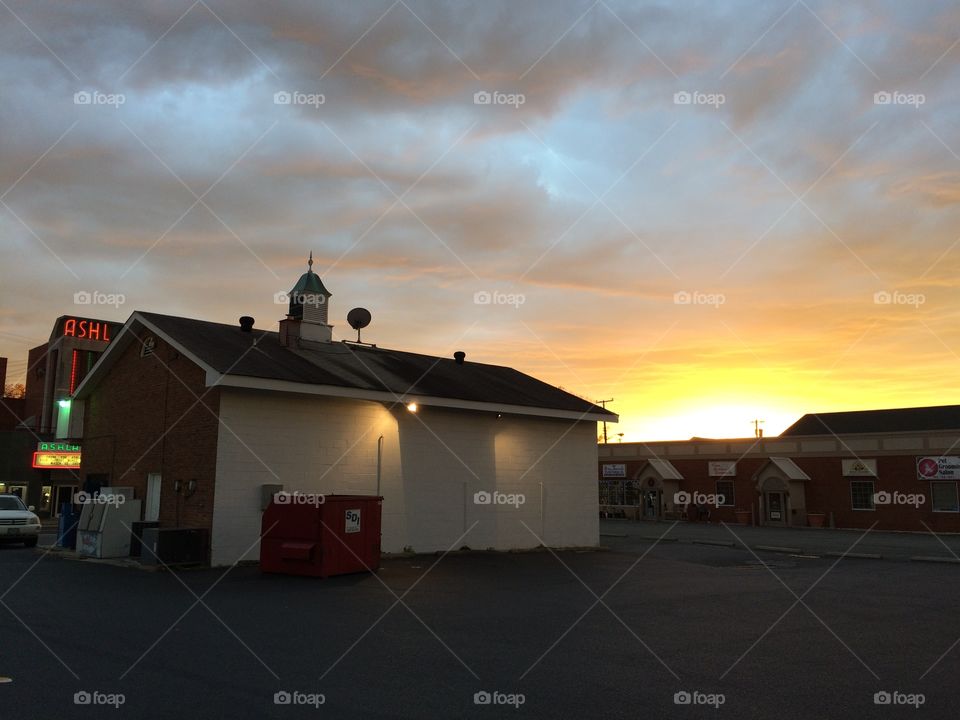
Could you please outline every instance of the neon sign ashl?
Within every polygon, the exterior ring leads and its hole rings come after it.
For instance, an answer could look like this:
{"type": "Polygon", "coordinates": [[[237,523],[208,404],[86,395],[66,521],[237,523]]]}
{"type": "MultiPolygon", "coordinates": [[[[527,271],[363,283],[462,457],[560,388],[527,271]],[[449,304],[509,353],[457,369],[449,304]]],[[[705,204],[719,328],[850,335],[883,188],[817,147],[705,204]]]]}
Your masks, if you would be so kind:
{"type": "Polygon", "coordinates": [[[110,324],[104,321],[92,320],[69,317],[64,322],[62,336],[67,337],[74,337],[80,339],[101,340],[99,341],[110,342],[110,324]]]}

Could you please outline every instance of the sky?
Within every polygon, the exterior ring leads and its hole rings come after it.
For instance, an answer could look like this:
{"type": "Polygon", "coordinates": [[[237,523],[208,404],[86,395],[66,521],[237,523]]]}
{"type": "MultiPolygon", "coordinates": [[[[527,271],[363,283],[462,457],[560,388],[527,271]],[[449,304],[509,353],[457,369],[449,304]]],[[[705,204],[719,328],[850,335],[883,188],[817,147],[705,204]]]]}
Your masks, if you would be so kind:
{"type": "Polygon", "coordinates": [[[274,296],[294,286],[309,253],[330,292],[334,338],[351,338],[345,313],[360,305],[374,315],[363,339],[388,347],[512,366],[591,400],[609,399],[622,422],[607,427],[612,441],[750,436],[755,418],[771,436],[807,412],[957,403],[960,248],[960,7],[950,2],[644,2],[591,1],[417,2],[89,1],[81,3],[3,0],[0,8],[0,356],[10,357],[9,382],[23,377],[28,347],[44,342],[63,313],[123,321],[136,309],[228,322],[250,314],[261,328],[275,329],[285,310],[274,296]]]}

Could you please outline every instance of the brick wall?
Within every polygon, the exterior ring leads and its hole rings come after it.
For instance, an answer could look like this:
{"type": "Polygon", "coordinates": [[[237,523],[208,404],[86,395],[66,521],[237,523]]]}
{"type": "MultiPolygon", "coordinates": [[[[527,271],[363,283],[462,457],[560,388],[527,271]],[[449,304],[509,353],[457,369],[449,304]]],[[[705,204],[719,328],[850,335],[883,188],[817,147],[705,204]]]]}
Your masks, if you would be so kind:
{"type": "MultiPolygon", "coordinates": [[[[792,460],[812,479],[805,484],[805,513],[824,513],[829,517],[831,512],[837,528],[866,529],[877,523],[875,530],[901,530],[926,532],[924,525],[937,532],[960,532],[960,513],[932,512],[930,482],[916,478],[916,455],[872,456],[877,460],[877,478],[873,478],[875,492],[898,492],[925,496],[925,503],[918,507],[899,505],[877,506],[872,510],[853,510],[850,483],[857,480],[872,480],[868,477],[844,477],[842,471],[842,457],[821,457],[791,456],[792,460]]],[[[711,521],[735,522],[735,509],[760,508],[760,497],[752,477],[766,463],[766,458],[748,457],[737,460],[737,473],[735,479],[735,507],[720,507],[711,509],[711,521]]],[[[679,482],[680,491],[707,493],[716,493],[716,478],[708,476],[708,461],[716,459],[731,460],[726,456],[721,458],[705,457],[694,459],[669,458],[684,479],[679,482]]],[[[600,474],[604,463],[626,464],[626,478],[631,479],[646,463],[646,458],[633,460],[600,459],[600,474]]]]}
{"type": "Polygon", "coordinates": [[[34,430],[40,430],[40,426],[43,407],[46,377],[45,378],[47,345],[45,344],[30,349],[28,353],[28,365],[25,380],[25,386],[26,392],[24,414],[25,418],[35,418],[31,426],[34,430]]]}
{"type": "MultiPolygon", "coordinates": [[[[219,389],[204,388],[205,372],[158,338],[153,356],[140,358],[140,342],[135,341],[121,353],[108,373],[85,401],[83,440],[82,482],[91,474],[107,474],[111,485],[133,487],[137,498],[145,499],[148,473],[162,473],[159,521],[162,527],[211,527],[212,521],[218,431],[219,389]],[[191,480],[196,480],[196,491],[188,496],[186,485],[191,480]],[[175,490],[175,481],[180,481],[180,491],[175,490]]],[[[142,339],[148,333],[137,330],[142,339]]]]}

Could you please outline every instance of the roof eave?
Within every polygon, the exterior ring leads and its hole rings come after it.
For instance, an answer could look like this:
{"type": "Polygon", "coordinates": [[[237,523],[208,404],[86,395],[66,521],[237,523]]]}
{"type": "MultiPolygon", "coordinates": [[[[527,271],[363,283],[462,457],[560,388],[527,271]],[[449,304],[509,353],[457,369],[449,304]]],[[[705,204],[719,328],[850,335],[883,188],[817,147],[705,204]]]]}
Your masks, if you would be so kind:
{"type": "Polygon", "coordinates": [[[618,416],[589,412],[582,412],[560,409],[465,400],[409,393],[400,395],[387,390],[371,390],[341,386],[306,383],[228,374],[208,374],[207,386],[228,387],[300,394],[347,398],[389,403],[415,403],[419,405],[479,411],[554,418],[588,422],[618,422],[618,416]]]}
{"type": "Polygon", "coordinates": [[[173,347],[182,355],[201,368],[206,371],[207,377],[218,374],[213,368],[201,360],[184,345],[159,328],[153,323],[143,317],[139,311],[134,311],[124,324],[117,336],[113,339],[94,365],[74,391],[72,397],[79,400],[84,399],[96,386],[112,365],[116,357],[135,339],[131,329],[136,322],[144,327],[173,347]]]}

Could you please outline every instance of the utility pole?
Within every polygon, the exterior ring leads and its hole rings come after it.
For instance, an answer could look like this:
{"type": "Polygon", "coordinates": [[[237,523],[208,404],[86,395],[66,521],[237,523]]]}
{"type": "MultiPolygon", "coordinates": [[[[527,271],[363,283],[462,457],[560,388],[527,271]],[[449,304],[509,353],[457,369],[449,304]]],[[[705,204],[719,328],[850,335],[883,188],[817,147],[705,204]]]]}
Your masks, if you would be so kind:
{"type": "MultiPolygon", "coordinates": [[[[606,410],[606,403],[613,402],[614,398],[603,400],[599,400],[595,401],[595,404],[599,404],[606,410]]],[[[603,439],[605,445],[608,441],[607,432],[607,424],[605,420],[603,423],[603,439]]]]}
{"type": "Polygon", "coordinates": [[[760,425],[765,423],[765,421],[760,419],[755,419],[750,421],[754,426],[755,438],[763,438],[763,431],[760,425]]]}

